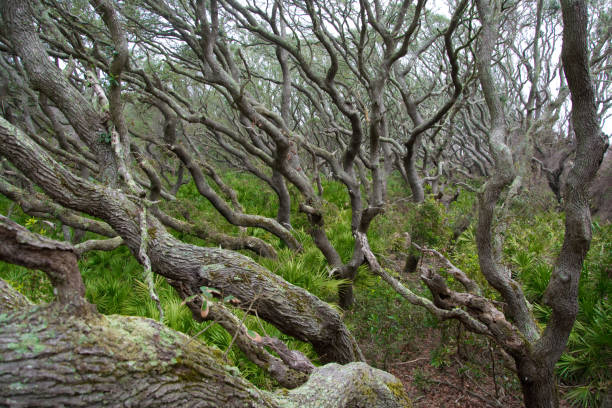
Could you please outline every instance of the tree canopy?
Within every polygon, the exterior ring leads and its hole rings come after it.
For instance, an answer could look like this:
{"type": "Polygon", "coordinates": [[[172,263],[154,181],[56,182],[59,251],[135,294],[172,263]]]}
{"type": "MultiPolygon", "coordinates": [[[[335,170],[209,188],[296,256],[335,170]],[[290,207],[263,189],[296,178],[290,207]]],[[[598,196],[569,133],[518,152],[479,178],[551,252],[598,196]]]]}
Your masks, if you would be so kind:
{"type": "MultiPolygon", "coordinates": [[[[0,220],[0,259],[46,272],[57,293],[56,304],[35,307],[22,300],[8,287],[2,288],[6,324],[0,332],[1,367],[15,372],[8,382],[23,384],[23,394],[10,387],[0,393],[3,402],[28,405],[34,390],[50,404],[101,404],[98,393],[110,391],[87,367],[88,346],[65,358],[62,351],[74,344],[94,344],[106,336],[100,358],[122,369],[108,374],[126,381],[116,389],[117,401],[156,404],[263,406],[406,406],[409,402],[394,376],[366,365],[358,344],[338,309],[261,265],[287,251],[300,254],[310,242],[336,282],[339,307],[348,311],[355,303],[354,284],[361,272],[376,275],[411,305],[422,307],[440,320],[456,319],[467,330],[490,338],[514,364],[527,407],[558,407],[554,367],[564,351],[578,313],[579,281],[592,236],[590,190],[610,141],[601,128],[610,122],[611,7],[606,2],[458,0],[436,9],[425,0],[391,2],[365,1],[105,0],[6,0],[1,3],[0,56],[0,194],[18,205],[24,213],[62,223],[64,242],[34,235],[3,216],[0,220]],[[232,377],[209,348],[150,321],[98,315],[86,299],[77,259],[90,251],[109,251],[124,245],[145,270],[143,280],[163,322],[164,308],[155,289],[155,276],[165,278],[199,321],[212,319],[226,329],[244,354],[290,392],[283,396],[260,391],[240,377],[232,377]],[[404,233],[413,270],[424,255],[436,259],[439,267],[418,267],[428,293],[416,290],[383,264],[372,244],[372,225],[386,215],[393,179],[400,183],[404,196],[425,209],[428,195],[447,206],[463,191],[474,193],[474,236],[479,276],[458,268],[433,241],[404,233]],[[545,325],[538,321],[519,277],[503,259],[512,204],[534,191],[538,177],[544,177],[565,217],[565,234],[542,294],[542,303],[551,311],[545,325]],[[311,344],[324,367],[318,367],[276,338],[252,333],[236,315],[236,308],[269,322],[285,334],[311,344]],[[85,361],[78,374],[92,380],[68,400],[63,391],[44,385],[44,375],[80,359],[85,361]],[[335,180],[346,195],[346,248],[329,234],[335,213],[323,195],[325,180],[335,180]],[[260,182],[273,204],[259,213],[226,177],[232,171],[244,172],[260,182]],[[215,209],[215,216],[205,220],[179,198],[187,188],[215,209]],[[27,383],[29,372],[16,370],[20,356],[31,352],[39,377],[27,383]],[[11,346],[49,318],[49,324],[35,333],[37,343],[23,352],[11,346]],[[137,388],[158,376],[160,390],[176,385],[162,400],[137,388]],[[317,394],[319,388],[337,389],[328,400],[317,394]],[[129,358],[120,357],[122,347],[139,349],[129,358]],[[52,333],[67,333],[51,350],[52,333]],[[120,342],[121,333],[143,331],[120,342]],[[45,350],[55,357],[44,363],[45,350]],[[219,221],[236,228],[218,228],[219,221]]],[[[456,230],[455,239],[467,228],[469,222],[456,230]]]]}

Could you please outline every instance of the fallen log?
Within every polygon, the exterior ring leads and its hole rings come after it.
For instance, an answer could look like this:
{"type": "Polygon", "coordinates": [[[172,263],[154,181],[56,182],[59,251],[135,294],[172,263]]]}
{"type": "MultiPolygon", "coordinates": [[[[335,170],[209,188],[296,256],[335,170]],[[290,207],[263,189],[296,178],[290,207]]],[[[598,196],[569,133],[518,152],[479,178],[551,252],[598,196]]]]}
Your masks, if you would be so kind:
{"type": "Polygon", "coordinates": [[[67,305],[57,303],[33,305],[23,299],[9,286],[0,281],[0,385],[0,406],[23,407],[89,407],[96,406],[125,407],[314,407],[321,408],[362,407],[397,408],[411,406],[400,381],[390,374],[361,363],[351,363],[346,365],[330,364],[315,369],[306,384],[289,391],[269,392],[258,389],[243,378],[237,369],[226,362],[222,352],[170,329],[151,319],[121,316],[105,316],[93,311],[75,316],[67,305]]]}

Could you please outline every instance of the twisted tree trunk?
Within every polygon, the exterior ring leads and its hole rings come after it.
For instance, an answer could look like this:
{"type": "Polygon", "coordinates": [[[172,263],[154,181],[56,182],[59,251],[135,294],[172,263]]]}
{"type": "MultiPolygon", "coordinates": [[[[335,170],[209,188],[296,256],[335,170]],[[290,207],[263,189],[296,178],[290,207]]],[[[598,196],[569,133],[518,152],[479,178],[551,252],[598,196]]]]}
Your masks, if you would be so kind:
{"type": "Polygon", "coordinates": [[[220,352],[149,319],[120,316],[105,316],[91,311],[76,317],[62,304],[33,305],[0,279],[0,372],[0,405],[15,407],[89,407],[93,406],[178,407],[389,407],[409,407],[410,403],[400,382],[390,374],[370,367],[363,363],[354,363],[344,366],[331,364],[315,369],[307,383],[296,389],[282,393],[261,391],[243,379],[235,367],[229,366],[220,352]]]}
{"type": "MultiPolygon", "coordinates": [[[[146,219],[149,240],[146,244],[153,271],[163,276],[184,296],[200,293],[200,286],[214,287],[227,295],[231,294],[247,305],[252,303],[259,316],[275,325],[282,331],[297,338],[312,343],[324,362],[346,363],[363,359],[357,343],[343,323],[338,313],[327,304],[303,289],[289,283],[241,254],[217,248],[205,248],[183,243],[168,233],[158,219],[150,215],[146,219]]],[[[138,259],[141,245],[141,228],[138,220],[142,209],[119,190],[92,183],[76,176],[57,163],[45,152],[41,150],[21,131],[0,118],[0,152],[8,157],[20,170],[34,181],[51,197],[64,206],[96,216],[107,222],[123,239],[125,244],[138,259]]]]}
{"type": "MultiPolygon", "coordinates": [[[[111,186],[96,183],[77,176],[61,165],[19,129],[0,117],[0,154],[6,157],[27,177],[36,184],[53,200],[67,208],[85,213],[103,220],[122,238],[124,243],[142,264],[151,263],[154,272],[163,276],[184,296],[199,294],[201,286],[215,287],[228,295],[233,295],[247,305],[253,303],[252,309],[261,317],[275,325],[282,331],[299,339],[311,342],[324,361],[349,362],[363,359],[357,343],[342,322],[339,314],[328,305],[306,291],[290,284],[246,257],[234,252],[185,244],[168,233],[162,224],[146,207],[151,204],[111,186]]],[[[95,111],[85,99],[65,78],[57,66],[53,65],[36,31],[33,14],[36,3],[29,1],[5,1],[0,4],[0,10],[7,34],[23,62],[32,86],[52,100],[62,111],[80,136],[94,151],[99,150],[100,164],[115,163],[114,157],[106,161],[107,147],[100,147],[99,132],[106,129],[99,124],[106,122],[106,115],[95,111]]],[[[123,163],[122,172],[125,180],[129,179],[123,163]]],[[[106,13],[113,10],[105,6],[106,13]]]]}

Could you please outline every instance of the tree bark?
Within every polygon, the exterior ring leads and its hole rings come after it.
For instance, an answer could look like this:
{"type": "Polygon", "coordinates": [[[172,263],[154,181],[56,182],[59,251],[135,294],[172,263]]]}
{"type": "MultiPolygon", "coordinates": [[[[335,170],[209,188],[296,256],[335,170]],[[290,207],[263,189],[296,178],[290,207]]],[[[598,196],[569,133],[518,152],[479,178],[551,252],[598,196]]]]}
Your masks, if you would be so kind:
{"type": "Polygon", "coordinates": [[[558,394],[554,372],[554,365],[547,364],[540,359],[539,360],[526,357],[521,359],[515,359],[517,366],[517,370],[523,394],[525,406],[531,408],[555,408],[559,406],[558,394]]]}
{"type": "Polygon", "coordinates": [[[406,174],[412,193],[412,200],[416,203],[420,203],[424,202],[425,195],[424,192],[423,183],[417,171],[416,164],[418,147],[420,147],[420,140],[421,136],[416,136],[414,143],[407,144],[409,147],[408,152],[404,158],[404,166],[406,170],[406,174]]]}
{"type": "MultiPolygon", "coordinates": [[[[411,406],[400,381],[388,373],[370,367],[363,363],[352,363],[345,366],[331,364],[315,369],[307,383],[294,390],[276,393],[259,390],[241,377],[239,372],[224,360],[222,353],[150,319],[120,316],[106,316],[93,312],[77,317],[73,316],[61,304],[29,305],[25,302],[19,309],[0,314],[0,405],[15,407],[86,407],[97,406],[126,407],[307,407],[356,407],[395,408],[411,406]]],[[[0,310],[8,310],[4,299],[20,297],[0,279],[0,310]]]]}
{"type": "Polygon", "coordinates": [[[88,308],[84,299],[85,293],[85,287],[77,263],[77,255],[72,245],[64,242],[56,241],[31,233],[27,229],[5,217],[0,214],[0,260],[34,269],[41,269],[46,273],[54,287],[55,292],[60,303],[64,305],[71,305],[74,312],[75,308],[88,308]]]}
{"type": "MultiPolygon", "coordinates": [[[[149,258],[154,272],[163,276],[184,296],[200,293],[200,286],[214,287],[241,300],[244,305],[252,303],[259,316],[275,325],[282,331],[299,339],[311,342],[323,361],[349,362],[363,359],[357,343],[343,323],[338,313],[327,304],[301,288],[290,284],[246,257],[233,252],[214,248],[206,248],[185,244],[168,233],[160,221],[149,212],[146,218],[141,216],[146,203],[117,189],[80,178],[63,167],[19,129],[0,117],[0,152],[52,199],[65,207],[91,215],[107,222],[141,263],[149,258]],[[141,241],[143,228],[150,239],[143,245],[146,249],[141,257],[141,241]],[[147,225],[141,229],[141,217],[147,225]]],[[[100,143],[97,131],[101,122],[100,116],[65,78],[59,69],[51,63],[36,31],[31,2],[6,1],[1,4],[2,17],[12,44],[22,59],[31,82],[37,89],[46,94],[65,115],[79,134],[94,151],[100,143]]],[[[280,224],[278,228],[288,234],[287,240],[295,238],[280,224]]],[[[110,163],[115,163],[111,150],[110,163]]],[[[101,150],[101,156],[109,150],[105,148],[101,150]]]]}
{"type": "Polygon", "coordinates": [[[10,312],[15,311],[31,306],[32,302],[26,297],[12,288],[7,282],[0,278],[0,314],[6,314],[10,312]]]}
{"type": "Polygon", "coordinates": [[[170,150],[178,157],[189,171],[200,194],[208,199],[218,212],[229,222],[234,225],[246,227],[255,227],[262,228],[280,238],[290,248],[294,250],[302,250],[301,245],[288,229],[276,220],[259,215],[245,214],[238,210],[233,210],[210,186],[207,182],[203,172],[184,147],[176,143],[176,137],[174,129],[176,125],[176,118],[170,116],[169,108],[162,111],[167,116],[165,128],[165,140],[169,145],[170,150]]]}
{"type": "Polygon", "coordinates": [[[34,26],[32,15],[37,4],[27,1],[20,2],[2,2],[1,11],[4,24],[5,34],[11,39],[12,45],[18,53],[27,72],[32,88],[46,95],[64,114],[81,139],[85,142],[95,155],[100,168],[99,173],[100,179],[105,181],[112,185],[116,183],[118,176],[115,158],[110,145],[98,141],[100,132],[105,131],[103,124],[104,119],[103,115],[94,110],[81,93],[65,79],[62,72],[49,60],[47,52],[39,39],[34,26]]]}
{"type": "MultiPolygon", "coordinates": [[[[168,233],[156,217],[150,216],[146,219],[150,239],[147,245],[147,250],[154,272],[164,276],[184,297],[200,293],[200,286],[215,287],[227,295],[231,294],[246,304],[252,303],[259,316],[275,325],[282,331],[299,339],[311,342],[323,361],[335,361],[345,363],[363,359],[357,343],[343,323],[338,313],[327,304],[301,288],[290,284],[245,256],[227,250],[199,247],[181,242],[168,233]]],[[[27,136],[0,117],[0,152],[7,157],[25,174],[61,205],[104,219],[123,239],[126,245],[138,259],[141,242],[139,219],[140,208],[119,190],[96,184],[80,178],[69,172],[36,146],[27,136]]]]}
{"type": "Polygon", "coordinates": [[[278,170],[273,170],[271,180],[273,183],[275,192],[276,192],[279,202],[279,206],[276,219],[278,223],[288,229],[291,229],[291,198],[283,176],[278,170]]]}

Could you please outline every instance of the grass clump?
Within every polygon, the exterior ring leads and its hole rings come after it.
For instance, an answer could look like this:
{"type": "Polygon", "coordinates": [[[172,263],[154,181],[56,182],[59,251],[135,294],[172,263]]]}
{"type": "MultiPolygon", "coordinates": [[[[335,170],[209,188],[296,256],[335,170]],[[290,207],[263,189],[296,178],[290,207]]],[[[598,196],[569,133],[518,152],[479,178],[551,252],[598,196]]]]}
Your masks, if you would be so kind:
{"type": "MultiPolygon", "coordinates": [[[[496,299],[498,295],[489,286],[480,271],[473,224],[476,217],[474,213],[475,194],[462,192],[447,208],[429,196],[423,204],[415,204],[406,199],[403,186],[395,175],[389,182],[390,205],[373,222],[368,235],[371,247],[383,265],[420,295],[429,296],[427,289],[419,282],[418,277],[398,274],[400,261],[412,250],[406,244],[404,233],[408,232],[413,242],[434,248],[444,253],[482,287],[487,296],[496,299]]],[[[590,252],[584,264],[579,287],[579,315],[569,340],[567,350],[558,363],[557,375],[569,389],[567,396],[577,406],[597,406],[612,383],[612,308],[610,301],[612,290],[612,225],[601,225],[595,222],[590,252]]],[[[449,322],[441,323],[422,309],[411,306],[388,286],[362,266],[355,281],[355,307],[344,314],[345,322],[359,341],[369,362],[378,367],[388,368],[391,362],[400,360],[412,343],[418,340],[426,329],[443,330],[449,322]]],[[[501,261],[513,272],[513,278],[520,282],[538,320],[544,325],[549,320],[550,312],[541,300],[563,241],[563,215],[546,208],[543,201],[537,205],[515,202],[510,208],[501,261]]],[[[142,279],[142,267],[125,247],[111,252],[91,252],[79,261],[89,299],[102,313],[134,315],[157,318],[157,310],[142,279]]],[[[337,288],[344,282],[330,278],[330,267],[307,233],[308,224],[305,216],[297,211],[297,192],[291,187],[293,232],[305,250],[295,254],[265,230],[249,228],[246,232],[270,242],[278,250],[278,259],[255,258],[259,263],[288,281],[331,303],[337,301],[337,288]]],[[[199,338],[225,352],[229,363],[235,364],[245,377],[261,388],[270,389],[277,385],[262,370],[251,362],[235,346],[228,350],[233,335],[216,324],[196,322],[173,288],[161,277],[155,277],[155,286],[164,308],[166,325],[192,336],[200,333],[199,338]]],[[[345,263],[353,256],[354,240],[350,226],[351,212],[346,188],[339,182],[323,178],[325,225],[329,238],[345,263]]],[[[240,229],[229,224],[197,190],[192,182],[180,188],[176,202],[162,204],[171,215],[196,223],[205,222],[225,233],[238,234],[240,229]]],[[[238,192],[238,198],[247,213],[275,217],[278,206],[275,196],[267,186],[251,176],[226,172],[223,179],[238,192]]],[[[36,302],[53,299],[52,287],[43,273],[0,263],[0,276],[36,302]]],[[[246,316],[244,321],[248,328],[264,335],[278,337],[316,361],[316,356],[311,346],[282,334],[273,326],[252,316],[246,316]]],[[[428,357],[433,366],[445,367],[449,361],[449,345],[443,344],[428,357]]],[[[34,231],[61,240],[61,231],[34,219],[29,226],[34,231]]],[[[29,217],[16,208],[11,218],[26,226],[29,217]]],[[[187,242],[204,246],[211,243],[174,232],[187,242]]],[[[5,215],[10,203],[0,197],[0,211],[5,215]]],[[[462,347],[475,336],[464,336],[462,347]]]]}

